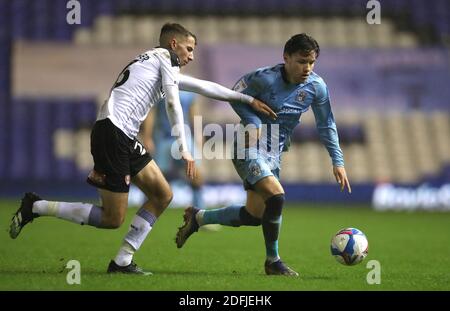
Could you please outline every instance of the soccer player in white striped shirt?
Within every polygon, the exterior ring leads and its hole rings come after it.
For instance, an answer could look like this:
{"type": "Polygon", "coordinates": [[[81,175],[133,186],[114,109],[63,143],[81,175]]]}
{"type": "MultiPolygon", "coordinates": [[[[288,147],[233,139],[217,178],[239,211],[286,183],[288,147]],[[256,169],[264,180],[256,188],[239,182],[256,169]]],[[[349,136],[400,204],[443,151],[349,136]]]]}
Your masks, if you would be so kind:
{"type": "Polygon", "coordinates": [[[101,228],[118,229],[124,221],[127,209],[130,181],[139,187],[146,195],[148,199],[134,217],[117,255],[109,264],[107,272],[116,273],[150,274],[137,266],[132,259],[134,254],[140,247],[159,217],[170,203],[173,195],[168,183],[155,162],[140,142],[136,138],[141,124],[145,119],[151,107],[165,97],[167,114],[172,126],[177,126],[180,134],[176,137],[182,159],[186,162],[186,173],[189,178],[195,177],[194,161],[187,147],[184,126],[183,114],[179,99],[179,88],[220,100],[235,101],[250,105],[256,111],[272,117],[277,116],[270,108],[260,101],[250,96],[230,90],[215,83],[197,79],[179,74],[179,68],[193,61],[197,37],[180,25],[167,23],[162,27],[160,37],[160,47],[152,49],[140,55],[125,67],[112,88],[108,99],[101,108],[91,133],[91,151],[94,161],[94,167],[87,179],[88,183],[98,188],[103,206],[84,203],[57,202],[44,200],[34,193],[28,192],[22,199],[21,206],[12,218],[10,229],[10,236],[15,239],[26,224],[41,216],[53,216],[80,224],[85,224],[101,228]]]}

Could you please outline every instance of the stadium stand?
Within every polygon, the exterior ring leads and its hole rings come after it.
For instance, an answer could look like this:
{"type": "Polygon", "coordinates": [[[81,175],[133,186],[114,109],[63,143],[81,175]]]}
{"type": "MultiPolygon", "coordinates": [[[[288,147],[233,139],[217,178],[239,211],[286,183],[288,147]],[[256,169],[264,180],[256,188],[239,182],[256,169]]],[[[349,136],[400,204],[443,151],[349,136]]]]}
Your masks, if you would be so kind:
{"type": "MultiPolygon", "coordinates": [[[[226,0],[195,1],[155,0],[150,1],[106,0],[93,1],[81,0],[81,25],[69,25],[66,21],[66,0],[0,0],[0,138],[0,183],[31,181],[83,181],[90,164],[87,130],[95,119],[98,99],[105,95],[87,91],[84,97],[82,87],[57,84],[60,92],[71,96],[57,96],[39,87],[40,95],[20,77],[41,76],[33,70],[33,63],[18,74],[13,58],[23,42],[27,48],[58,43],[88,54],[100,49],[151,46],[156,42],[160,26],[167,21],[178,21],[199,36],[198,54],[203,58],[194,68],[203,77],[231,86],[245,70],[281,61],[280,48],[292,33],[309,32],[319,41],[323,50],[316,69],[326,80],[330,88],[336,117],[349,175],[354,184],[375,184],[385,182],[412,185],[439,180],[448,183],[450,172],[450,90],[447,85],[450,78],[448,44],[450,40],[450,2],[443,0],[403,0],[382,2],[383,18],[381,25],[369,25],[366,21],[366,2],[358,0],[270,0],[248,1],[226,0]],[[70,88],[79,89],[75,97],[70,88]]],[[[283,157],[283,178],[287,183],[316,184],[331,184],[333,179],[324,163],[329,163],[326,151],[319,143],[312,114],[308,113],[302,118],[303,125],[294,131],[292,150],[283,157]]],[[[218,183],[239,181],[228,160],[204,160],[204,171],[208,181],[218,183]]],[[[204,117],[208,121],[223,124],[235,120],[236,116],[224,104],[203,101],[202,105],[212,105],[204,117]]],[[[54,74],[59,68],[50,64],[44,81],[51,88],[52,80],[62,76],[54,74]]],[[[95,60],[86,59],[85,67],[94,66],[95,60]]],[[[79,67],[70,72],[75,76],[79,67]]]]}

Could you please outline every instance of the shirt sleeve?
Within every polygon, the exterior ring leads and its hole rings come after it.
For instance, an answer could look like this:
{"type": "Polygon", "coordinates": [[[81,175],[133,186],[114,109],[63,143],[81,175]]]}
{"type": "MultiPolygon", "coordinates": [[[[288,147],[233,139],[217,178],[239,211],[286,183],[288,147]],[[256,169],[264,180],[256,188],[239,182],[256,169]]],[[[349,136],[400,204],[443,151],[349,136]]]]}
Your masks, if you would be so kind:
{"type": "Polygon", "coordinates": [[[178,145],[181,152],[185,151],[189,151],[187,145],[184,119],[183,110],[180,102],[178,86],[176,85],[163,85],[164,92],[166,93],[166,111],[170,124],[172,128],[172,134],[175,134],[178,145]]]}
{"type": "Polygon", "coordinates": [[[315,92],[316,92],[315,99],[311,106],[314,114],[319,135],[321,141],[327,149],[332,161],[333,165],[343,167],[344,165],[344,160],[342,151],[339,145],[339,139],[336,125],[333,114],[331,109],[329,93],[326,84],[322,81],[318,82],[314,82],[315,92]]]}
{"type": "MultiPolygon", "coordinates": [[[[256,98],[260,98],[260,94],[264,91],[264,86],[263,81],[255,77],[254,73],[248,75],[243,77],[234,85],[233,90],[256,98]]],[[[258,128],[260,128],[262,123],[261,119],[257,114],[250,106],[246,105],[240,105],[239,103],[231,101],[230,103],[233,110],[237,113],[241,120],[241,122],[244,126],[249,124],[254,125],[258,128]]]]}
{"type": "Polygon", "coordinates": [[[180,89],[200,94],[210,98],[220,100],[235,101],[249,104],[253,101],[253,97],[231,90],[219,84],[209,81],[197,79],[192,77],[180,74],[179,77],[180,89]]]}
{"type": "Polygon", "coordinates": [[[179,65],[178,58],[168,50],[162,48],[160,52],[155,53],[155,56],[160,60],[160,66],[162,82],[162,87],[166,95],[166,112],[173,130],[174,126],[179,131],[176,139],[180,149],[180,151],[188,151],[185,132],[183,111],[180,102],[178,86],[179,82],[179,65]]]}
{"type": "Polygon", "coordinates": [[[261,77],[263,76],[257,71],[255,71],[243,77],[234,85],[232,89],[238,92],[240,92],[249,95],[253,97],[259,97],[264,90],[265,88],[265,84],[263,79],[261,77]]]}

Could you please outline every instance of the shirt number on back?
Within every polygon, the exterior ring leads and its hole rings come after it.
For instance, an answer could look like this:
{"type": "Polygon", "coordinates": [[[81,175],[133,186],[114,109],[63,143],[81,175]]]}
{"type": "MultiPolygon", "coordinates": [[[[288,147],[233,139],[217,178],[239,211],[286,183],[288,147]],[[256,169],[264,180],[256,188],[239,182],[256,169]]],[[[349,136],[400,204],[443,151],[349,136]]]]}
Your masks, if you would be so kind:
{"type": "Polygon", "coordinates": [[[116,82],[113,87],[114,88],[119,87],[125,83],[128,80],[130,73],[129,69],[127,69],[121,73],[118,78],[116,82]]]}
{"type": "Polygon", "coordinates": [[[138,61],[138,59],[134,59],[136,60],[131,61],[121,72],[118,77],[114,85],[113,84],[113,88],[119,87],[125,83],[128,79],[130,74],[130,70],[128,68],[134,63],[138,61]]]}

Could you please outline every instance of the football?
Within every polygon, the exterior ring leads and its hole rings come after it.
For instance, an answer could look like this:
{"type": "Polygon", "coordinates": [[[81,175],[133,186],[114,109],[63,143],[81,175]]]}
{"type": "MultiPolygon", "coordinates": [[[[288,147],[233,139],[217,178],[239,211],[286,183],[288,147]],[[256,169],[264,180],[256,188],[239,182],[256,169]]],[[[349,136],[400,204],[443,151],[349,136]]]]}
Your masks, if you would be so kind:
{"type": "Polygon", "coordinates": [[[363,232],[355,228],[346,228],[340,230],[332,237],[331,242],[331,253],[335,258],[338,262],[344,265],[355,265],[363,261],[363,259],[367,256],[368,252],[368,240],[363,232]]]}

